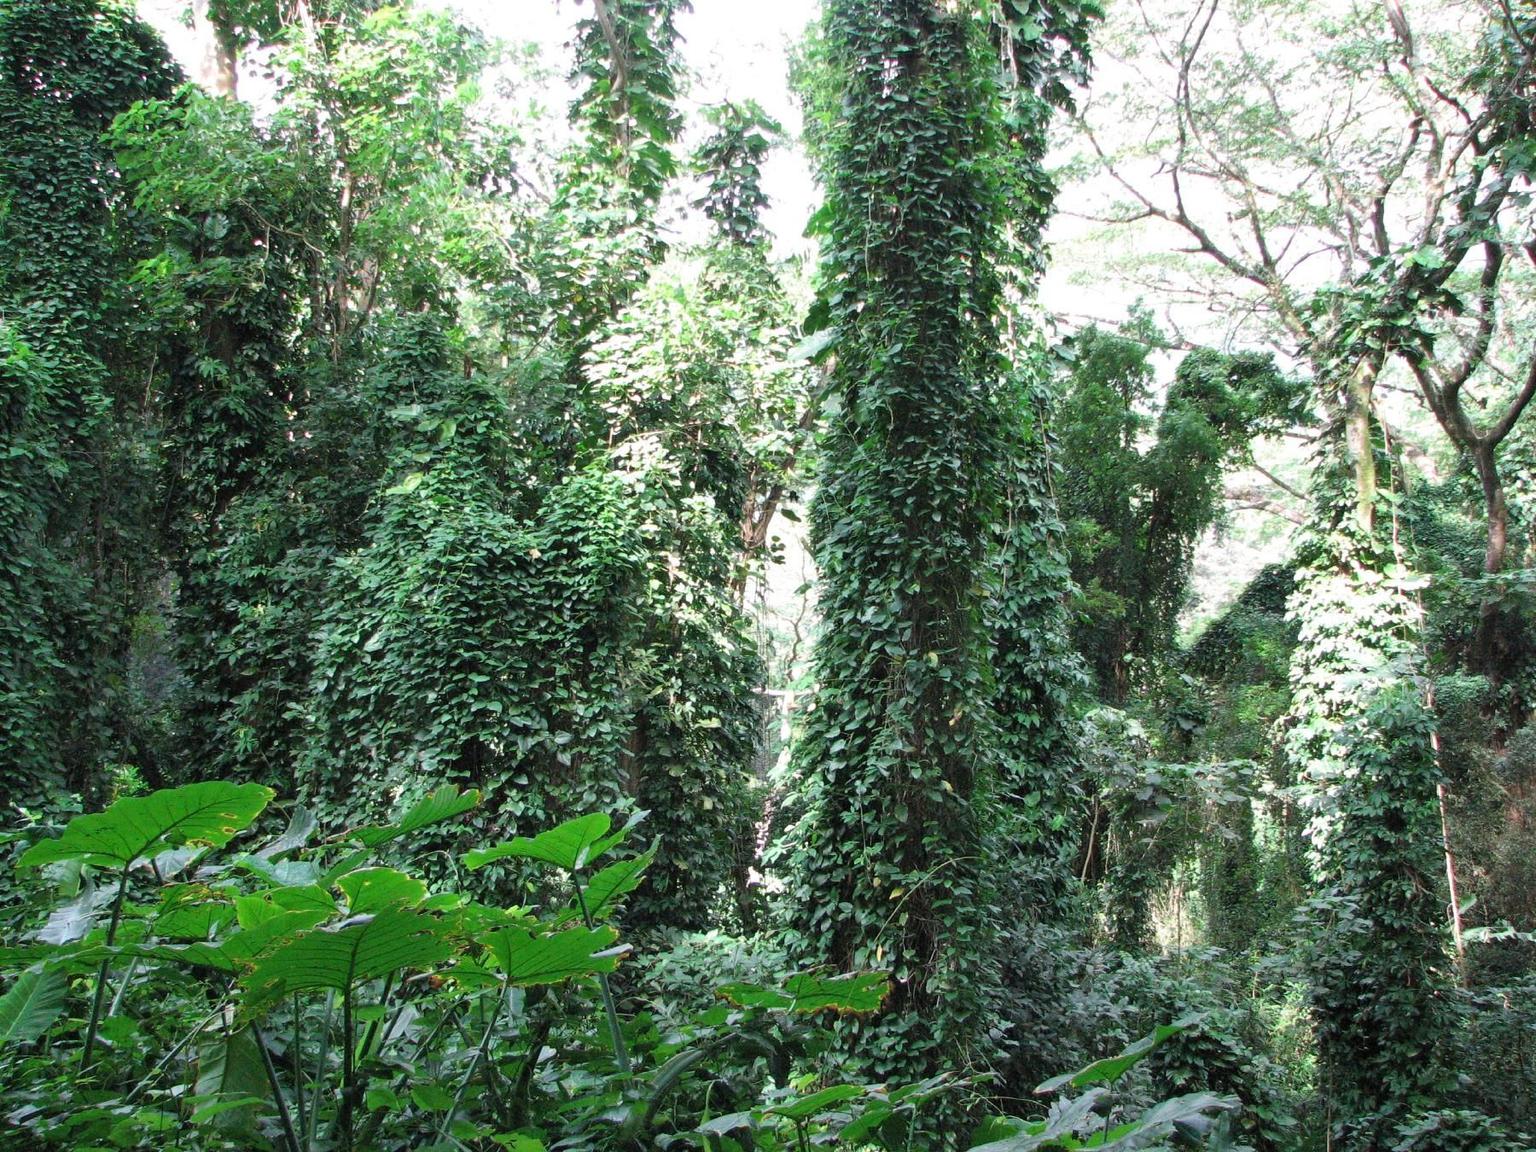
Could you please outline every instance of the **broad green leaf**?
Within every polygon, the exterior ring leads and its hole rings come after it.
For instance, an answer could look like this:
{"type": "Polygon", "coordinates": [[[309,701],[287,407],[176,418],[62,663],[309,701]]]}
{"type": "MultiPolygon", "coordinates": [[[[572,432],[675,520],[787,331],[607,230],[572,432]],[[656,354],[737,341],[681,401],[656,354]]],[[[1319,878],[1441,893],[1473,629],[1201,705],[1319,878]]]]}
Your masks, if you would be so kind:
{"type": "Polygon", "coordinates": [[[823,358],[825,353],[835,345],[840,337],[841,331],[836,327],[827,327],[808,335],[788,351],[787,358],[790,362],[815,362],[823,358]]]}
{"type": "MultiPolygon", "coordinates": [[[[591,876],[585,883],[583,894],[587,909],[594,922],[599,921],[612,912],[620,899],[633,890],[643,881],[645,872],[654,859],[658,845],[654,843],[647,851],[637,856],[611,864],[591,876]]],[[[571,908],[559,918],[562,922],[581,916],[579,908],[571,908]]]]}
{"type": "Polygon", "coordinates": [[[412,1087],[410,1094],[412,1102],[423,1111],[434,1112],[446,1112],[454,1105],[454,1096],[440,1085],[430,1081],[425,1081],[412,1087]]]}
{"type": "Polygon", "coordinates": [[[843,1084],[827,1088],[797,1100],[774,1106],[766,1110],[770,1114],[782,1116],[793,1121],[809,1119],[833,1105],[865,1095],[865,1089],[857,1085],[843,1084]]]}
{"type": "Polygon", "coordinates": [[[492,933],[481,940],[490,952],[493,965],[502,971],[509,984],[523,986],[557,983],[569,978],[614,971],[624,950],[613,948],[619,934],[615,929],[603,926],[592,932],[584,928],[575,928],[542,936],[534,936],[521,928],[509,927],[492,933]]]}
{"type": "Polygon", "coordinates": [[[111,892],[99,893],[89,874],[81,875],[80,891],[75,898],[55,908],[50,914],[46,923],[36,934],[36,940],[55,945],[66,945],[84,939],[94,926],[100,906],[110,900],[111,892]]]}
{"type": "Polygon", "coordinates": [[[249,1115],[231,1116],[230,1112],[237,1108],[265,1103],[270,1090],[260,1051],[250,1029],[242,1028],[233,1032],[214,1031],[202,1037],[197,1047],[197,1074],[193,1091],[196,1096],[208,1098],[209,1103],[197,1110],[198,1123],[218,1118],[220,1129],[228,1130],[234,1127],[249,1127],[253,1118],[249,1115]]]}
{"type": "Polygon", "coordinates": [[[257,958],[274,946],[320,924],[334,912],[317,910],[279,911],[272,916],[215,942],[197,942],[179,945],[135,946],[120,950],[124,954],[161,959],[209,968],[232,974],[240,972],[251,966],[257,958]]]}
{"type": "Polygon", "coordinates": [[[336,902],[327,891],[317,885],[281,887],[236,898],[234,902],[242,929],[253,929],[286,913],[303,912],[316,914],[315,924],[328,919],[337,912],[336,902]]]}
{"type": "Polygon", "coordinates": [[[980,1138],[989,1141],[972,1145],[972,1152],[1027,1152],[1047,1146],[1060,1146],[1059,1142],[1083,1126],[1108,1091],[1102,1088],[1093,1090],[1080,1097],[1060,1102],[1044,1121],[1020,1121],[1008,1118],[983,1129],[980,1138]],[[1017,1124],[1018,1132],[999,1139],[990,1139],[999,1124],[1017,1124]]]}
{"type": "Polygon", "coordinates": [[[889,991],[889,976],[883,973],[855,973],[830,977],[799,973],[789,978],[781,990],[743,983],[726,984],[717,990],[717,994],[742,1007],[810,1013],[828,1010],[851,1014],[877,1012],[889,991]]]}
{"type": "Polygon", "coordinates": [[[698,1132],[717,1135],[725,1135],[731,1132],[743,1129],[754,1130],[758,1127],[756,1117],[750,1112],[736,1112],[719,1116],[699,1124],[694,1130],[698,1132]]]}
{"type": "MultiPolygon", "coordinates": [[[[258,876],[275,885],[288,886],[302,886],[313,885],[321,881],[323,874],[319,866],[310,860],[270,860],[258,855],[242,854],[233,860],[233,867],[258,876]]],[[[366,857],[366,853],[359,853],[357,862],[340,871],[348,871],[366,857]]]]}
{"type": "Polygon", "coordinates": [[[859,1116],[838,1131],[840,1142],[857,1146],[873,1137],[877,1129],[896,1114],[894,1109],[885,1101],[879,1101],[866,1107],[859,1116]]]}
{"type": "Polygon", "coordinates": [[[828,977],[799,973],[785,981],[784,991],[793,998],[792,1011],[799,1013],[809,1013],[830,1010],[843,1014],[864,1014],[878,1011],[890,990],[888,974],[877,973],[857,973],[828,977]]]}
{"type": "Polygon", "coordinates": [[[391,908],[373,915],[356,916],[335,926],[312,929],[275,944],[263,954],[240,982],[246,991],[246,1010],[255,1011],[282,997],[306,991],[329,990],[344,992],[359,982],[378,978],[407,969],[427,969],[443,963],[454,952],[440,921],[428,914],[391,908]]]}
{"type": "Polygon", "coordinates": [[[255,855],[264,860],[273,860],[304,847],[313,836],[318,826],[316,818],[309,810],[301,805],[296,805],[291,813],[287,827],[281,835],[256,850],[255,855]]]}
{"type": "Polygon", "coordinates": [[[425,899],[427,890],[425,882],[394,869],[380,867],[355,871],[338,879],[337,884],[347,896],[349,913],[353,915],[376,912],[391,908],[408,908],[417,906],[425,899]]]}
{"type": "Polygon", "coordinates": [[[730,983],[717,988],[717,995],[740,1007],[773,1010],[787,1010],[795,1004],[793,998],[780,991],[761,986],[742,983],[730,983]]]}
{"type": "Polygon", "coordinates": [[[488,849],[472,850],[463,857],[467,868],[475,869],[502,858],[527,858],[549,863],[568,872],[576,871],[599,854],[594,848],[606,842],[602,839],[612,823],[605,813],[595,813],[573,819],[534,837],[518,837],[488,849]]]}
{"type": "Polygon", "coordinates": [[[222,847],[253,822],[273,796],[272,790],[257,784],[238,785],[222,781],[207,781],[119,800],[104,811],[73,818],[59,838],[35,844],[20,858],[21,867],[35,867],[55,861],[76,860],[102,867],[123,868],[157,853],[185,845],[222,847]]]}
{"type": "Polygon", "coordinates": [[[474,789],[460,793],[453,785],[445,785],[415,804],[393,823],[359,828],[348,833],[347,838],[359,841],[368,847],[373,848],[462,814],[478,805],[482,794],[474,789]]]}
{"type": "Polygon", "coordinates": [[[219,928],[236,920],[235,902],[226,893],[218,892],[203,884],[181,884],[166,890],[152,921],[152,932],[158,937],[188,941],[206,941],[213,937],[219,928]]]}
{"type": "Polygon", "coordinates": [[[542,1141],[526,1135],[515,1133],[508,1133],[491,1137],[494,1142],[511,1152],[546,1152],[546,1146],[542,1141]]]}
{"type": "Polygon", "coordinates": [[[1035,1088],[1036,1095],[1055,1092],[1065,1087],[1084,1087],[1099,1083],[1113,1082],[1138,1063],[1169,1038],[1197,1024],[1203,1019],[1203,1015],[1191,1015],[1167,1025],[1159,1025],[1148,1035],[1130,1044],[1117,1055],[1096,1061],[1075,1072],[1053,1077],[1035,1088]]]}
{"type": "Polygon", "coordinates": [[[63,1011],[67,993],[68,979],[62,971],[38,966],[20,973],[0,1000],[0,1050],[14,1044],[31,1042],[45,1033],[63,1011]]]}
{"type": "Polygon", "coordinates": [[[1230,1096],[1220,1096],[1207,1092],[1199,1092],[1162,1101],[1133,1121],[1117,1126],[1109,1131],[1102,1143],[1091,1143],[1090,1146],[1107,1150],[1141,1148],[1148,1147],[1148,1142],[1169,1135],[1177,1128],[1190,1132],[1206,1132],[1213,1126],[1212,1114],[1236,1110],[1242,1107],[1240,1099],[1230,1096]]]}

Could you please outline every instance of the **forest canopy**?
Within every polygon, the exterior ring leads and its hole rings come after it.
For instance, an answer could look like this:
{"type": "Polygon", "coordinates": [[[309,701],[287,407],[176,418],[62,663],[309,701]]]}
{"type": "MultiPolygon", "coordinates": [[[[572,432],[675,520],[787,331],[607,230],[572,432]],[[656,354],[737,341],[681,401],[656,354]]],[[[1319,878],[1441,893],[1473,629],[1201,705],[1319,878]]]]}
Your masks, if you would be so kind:
{"type": "Polygon", "coordinates": [[[1204,1149],[1243,1152],[1518,1152],[1536,1143],[1536,11],[1505,0],[827,0],[762,19],[718,0],[520,0],[515,12],[418,0],[0,0],[0,921],[0,1148],[321,1151],[1204,1149]]]}

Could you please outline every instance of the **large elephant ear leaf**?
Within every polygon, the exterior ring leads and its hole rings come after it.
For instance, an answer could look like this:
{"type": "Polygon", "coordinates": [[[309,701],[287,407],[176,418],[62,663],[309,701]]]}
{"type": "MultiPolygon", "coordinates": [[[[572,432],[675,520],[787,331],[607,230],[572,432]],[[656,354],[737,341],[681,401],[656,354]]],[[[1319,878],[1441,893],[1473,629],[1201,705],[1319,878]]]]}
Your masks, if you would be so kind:
{"type": "Polygon", "coordinates": [[[346,835],[348,839],[359,841],[369,848],[374,848],[393,840],[413,833],[431,825],[451,819],[477,806],[482,794],[474,789],[461,793],[453,785],[446,785],[437,789],[410,808],[393,823],[357,828],[346,835]]]}
{"type": "Polygon", "coordinates": [[[1076,1071],[1051,1078],[1034,1088],[1035,1094],[1046,1094],[1059,1091],[1067,1087],[1081,1088],[1102,1083],[1113,1083],[1169,1038],[1201,1023],[1205,1018],[1204,1014],[1192,1014],[1169,1024],[1156,1026],[1151,1033],[1128,1045],[1117,1055],[1100,1059],[1076,1071]]]}
{"type": "Polygon", "coordinates": [[[614,947],[618,935],[615,929],[604,927],[593,930],[578,928],[536,937],[521,928],[509,927],[492,933],[481,940],[489,950],[492,964],[501,971],[510,985],[525,986],[558,983],[570,978],[612,972],[626,949],[614,947]]]}
{"type": "Polygon", "coordinates": [[[611,823],[607,814],[595,813],[567,821],[534,837],[518,837],[487,849],[472,850],[463,857],[467,867],[474,870],[502,858],[521,858],[539,860],[571,873],[582,867],[594,856],[593,847],[601,842],[611,823]]]}
{"type": "Polygon", "coordinates": [[[57,861],[75,860],[100,867],[121,869],[165,851],[185,846],[222,847],[252,824],[273,796],[272,790],[261,785],[206,781],[119,800],[103,811],[73,818],[60,837],[33,845],[18,862],[21,867],[36,867],[57,861]]]}
{"type": "Polygon", "coordinates": [[[597,813],[575,818],[532,838],[518,837],[487,849],[477,849],[466,854],[464,858],[467,868],[476,869],[497,860],[510,857],[532,859],[553,865],[567,872],[574,872],[585,868],[615,846],[623,842],[634,827],[647,817],[648,811],[634,812],[620,829],[608,835],[611,822],[607,814],[597,813]]]}
{"type": "MultiPolygon", "coordinates": [[[[640,885],[657,852],[658,844],[654,843],[644,853],[612,864],[593,874],[584,886],[584,899],[587,913],[595,922],[612,914],[621,899],[640,885]]],[[[557,922],[564,923],[584,916],[579,907],[572,907],[561,914],[557,922]]]]}
{"type": "Polygon", "coordinates": [[[0,1049],[35,1040],[48,1029],[63,1011],[69,980],[63,971],[51,968],[35,967],[21,972],[0,1000],[0,1049]]]}
{"type": "Polygon", "coordinates": [[[387,909],[372,915],[356,916],[335,926],[313,929],[278,943],[264,952],[240,982],[245,990],[245,1011],[255,1013],[287,995],[320,990],[346,991],[356,983],[379,978],[405,970],[424,970],[444,963],[454,952],[445,925],[430,914],[400,909],[387,909]]]}

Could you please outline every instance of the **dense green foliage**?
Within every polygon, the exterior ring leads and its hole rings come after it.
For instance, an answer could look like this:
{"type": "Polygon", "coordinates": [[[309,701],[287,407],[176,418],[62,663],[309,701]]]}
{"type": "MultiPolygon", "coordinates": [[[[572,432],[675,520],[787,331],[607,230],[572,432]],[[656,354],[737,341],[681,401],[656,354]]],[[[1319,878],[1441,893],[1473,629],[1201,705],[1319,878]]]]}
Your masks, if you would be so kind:
{"type": "Polygon", "coordinates": [[[1342,1],[827,0],[794,63],[806,126],[689,70],[686,0],[581,0],[569,14],[565,99],[539,49],[499,44],[439,5],[348,0],[192,0],[190,83],[124,0],[9,1],[0,8],[0,755],[10,786],[0,844],[0,1148],[335,1150],[1190,1149],[1236,1152],[1521,1152],[1536,1129],[1536,513],[1531,432],[1532,20],[1497,0],[1375,9],[1342,1]],[[1065,185],[1076,215],[1110,194],[1116,251],[1091,256],[1095,320],[1077,316],[1044,242],[1065,185]],[[775,150],[803,147],[821,178],[814,258],[783,258],[768,225],[775,150]],[[1117,326],[1111,273],[1132,260],[1141,300],[1117,326]],[[1086,151],[1063,171],[1045,161],[1067,131],[1086,151]]]}

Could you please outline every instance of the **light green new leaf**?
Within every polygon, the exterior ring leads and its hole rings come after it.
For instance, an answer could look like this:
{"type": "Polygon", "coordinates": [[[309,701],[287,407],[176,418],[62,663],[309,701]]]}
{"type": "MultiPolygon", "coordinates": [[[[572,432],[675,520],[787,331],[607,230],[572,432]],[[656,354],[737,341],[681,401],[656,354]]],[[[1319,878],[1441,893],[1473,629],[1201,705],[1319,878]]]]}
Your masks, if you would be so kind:
{"type": "Polygon", "coordinates": [[[828,977],[811,974],[798,974],[786,980],[784,989],[793,999],[793,1012],[810,1013],[833,1009],[840,1014],[866,1014],[878,1011],[890,991],[889,976],[885,973],[870,973],[857,973],[828,977]]]}
{"type": "Polygon", "coordinates": [[[391,908],[413,908],[426,899],[427,887],[424,881],[391,868],[379,867],[355,871],[339,878],[337,884],[347,896],[349,913],[355,915],[376,912],[391,908]]]}
{"type": "Polygon", "coordinates": [[[63,1011],[67,992],[68,981],[64,971],[38,966],[20,973],[0,1000],[0,1048],[35,1040],[48,1029],[63,1011]]]}
{"type": "Polygon", "coordinates": [[[273,796],[271,789],[255,784],[239,785],[222,781],[206,781],[119,800],[104,811],[73,818],[59,838],[35,844],[20,858],[21,867],[36,867],[56,861],[75,860],[102,867],[121,868],[164,851],[186,845],[222,847],[253,822],[273,796]]]}
{"type": "Polygon", "coordinates": [[[336,902],[326,890],[316,885],[282,887],[235,898],[234,902],[241,929],[253,929],[288,912],[305,912],[318,914],[313,923],[319,923],[332,917],[337,911],[336,902]]]}
{"type": "Polygon", "coordinates": [[[279,942],[265,952],[240,982],[246,990],[246,1010],[257,1011],[276,1000],[296,993],[326,989],[344,992],[359,982],[375,979],[407,969],[427,969],[443,963],[454,952],[442,922],[428,914],[391,908],[373,915],[355,917],[336,926],[313,929],[279,942]]]}
{"type": "Polygon", "coordinates": [[[570,978],[614,971],[625,949],[613,948],[618,936],[616,929],[602,927],[593,931],[577,928],[537,937],[520,928],[509,927],[492,933],[481,940],[490,952],[493,965],[501,970],[509,984],[524,986],[557,983],[570,978]]]}
{"type": "Polygon", "coordinates": [[[474,789],[461,793],[453,785],[445,785],[418,802],[393,823],[359,828],[348,833],[347,838],[362,842],[366,846],[372,848],[462,814],[478,805],[482,794],[474,789]]]}
{"type": "Polygon", "coordinates": [[[1096,1061],[1075,1072],[1053,1077],[1035,1088],[1035,1094],[1049,1094],[1068,1086],[1083,1087],[1098,1083],[1113,1082],[1138,1063],[1169,1038],[1199,1023],[1205,1016],[1199,1014],[1185,1017],[1171,1024],[1157,1026],[1152,1032],[1129,1045],[1117,1055],[1096,1061]]]}

